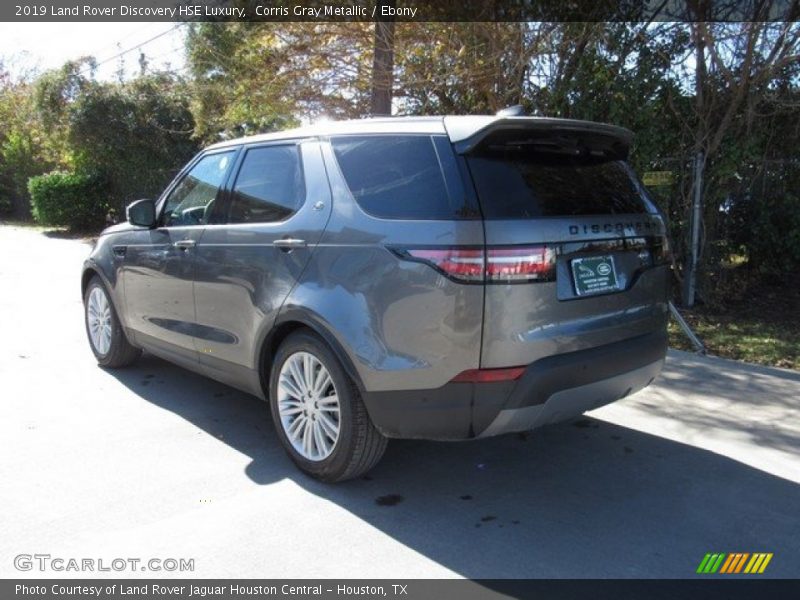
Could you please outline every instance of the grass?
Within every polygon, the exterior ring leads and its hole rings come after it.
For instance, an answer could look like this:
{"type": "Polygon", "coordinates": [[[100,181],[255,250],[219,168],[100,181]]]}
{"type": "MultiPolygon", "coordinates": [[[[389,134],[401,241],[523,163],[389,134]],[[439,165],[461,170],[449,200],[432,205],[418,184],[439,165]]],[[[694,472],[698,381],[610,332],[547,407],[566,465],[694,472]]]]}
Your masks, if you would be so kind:
{"type": "MultiPolygon", "coordinates": [[[[766,365],[800,370],[800,284],[787,275],[787,283],[751,281],[741,274],[729,279],[725,288],[716,291],[721,300],[713,304],[699,305],[690,310],[681,309],[681,313],[705,345],[709,354],[766,365]],[[728,293],[728,284],[732,289],[728,293]]],[[[693,350],[691,344],[675,322],[671,320],[669,330],[671,347],[684,350],[693,350]]]]}

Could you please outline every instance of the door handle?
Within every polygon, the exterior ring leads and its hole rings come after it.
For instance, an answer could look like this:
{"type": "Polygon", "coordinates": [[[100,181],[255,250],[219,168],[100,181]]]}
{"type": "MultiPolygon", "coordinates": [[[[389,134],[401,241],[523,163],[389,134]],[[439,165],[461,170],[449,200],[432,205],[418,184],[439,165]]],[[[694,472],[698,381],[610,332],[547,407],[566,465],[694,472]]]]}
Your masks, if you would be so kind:
{"type": "Polygon", "coordinates": [[[178,249],[183,250],[188,250],[194,248],[196,245],[196,240],[187,239],[185,240],[181,240],[174,243],[173,246],[178,249]]]}
{"type": "Polygon", "coordinates": [[[274,241],[273,245],[284,250],[290,250],[296,248],[306,247],[307,243],[305,240],[292,238],[282,238],[274,241]]]}

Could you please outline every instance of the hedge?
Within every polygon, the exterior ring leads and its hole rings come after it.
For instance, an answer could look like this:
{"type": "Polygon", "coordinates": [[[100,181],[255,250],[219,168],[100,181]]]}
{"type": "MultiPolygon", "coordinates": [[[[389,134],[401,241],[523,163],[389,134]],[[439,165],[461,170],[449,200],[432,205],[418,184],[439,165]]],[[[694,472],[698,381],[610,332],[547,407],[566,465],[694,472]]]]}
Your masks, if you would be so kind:
{"type": "Polygon", "coordinates": [[[73,230],[88,230],[100,227],[104,224],[109,207],[108,202],[108,185],[104,178],[95,174],[56,171],[31,178],[28,182],[33,217],[38,223],[49,226],[67,227],[73,230]]]}

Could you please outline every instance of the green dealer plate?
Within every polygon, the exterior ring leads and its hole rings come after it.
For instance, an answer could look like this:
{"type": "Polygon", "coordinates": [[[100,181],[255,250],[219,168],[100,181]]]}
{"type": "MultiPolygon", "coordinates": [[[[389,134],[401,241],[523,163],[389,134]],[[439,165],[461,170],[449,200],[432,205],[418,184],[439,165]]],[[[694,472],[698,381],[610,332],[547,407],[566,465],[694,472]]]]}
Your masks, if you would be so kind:
{"type": "Polygon", "coordinates": [[[576,292],[578,296],[583,296],[619,290],[613,258],[609,255],[604,255],[572,259],[571,265],[576,292]]]}

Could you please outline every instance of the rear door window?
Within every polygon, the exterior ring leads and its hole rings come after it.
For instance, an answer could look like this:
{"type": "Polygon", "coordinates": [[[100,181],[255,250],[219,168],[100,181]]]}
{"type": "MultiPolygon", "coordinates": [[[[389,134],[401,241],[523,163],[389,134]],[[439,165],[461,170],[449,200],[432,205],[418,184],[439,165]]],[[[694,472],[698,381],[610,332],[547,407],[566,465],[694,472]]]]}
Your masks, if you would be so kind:
{"type": "Polygon", "coordinates": [[[247,150],[233,188],[228,218],[228,223],[264,223],[282,221],[293,215],[303,203],[305,198],[305,189],[299,152],[296,145],[279,145],[252,148],[247,150]]]}
{"type": "Polygon", "coordinates": [[[454,154],[448,139],[443,136],[409,135],[372,135],[368,136],[344,136],[331,139],[333,150],[348,187],[359,206],[370,215],[387,219],[438,220],[473,218],[479,215],[476,208],[471,206],[464,192],[454,154]]]}
{"type": "Polygon", "coordinates": [[[494,152],[488,151],[467,159],[485,218],[495,220],[563,216],[578,216],[646,213],[647,207],[629,168],[623,161],[598,159],[590,156],[577,157],[554,153],[542,153],[502,150],[494,152]]]}

